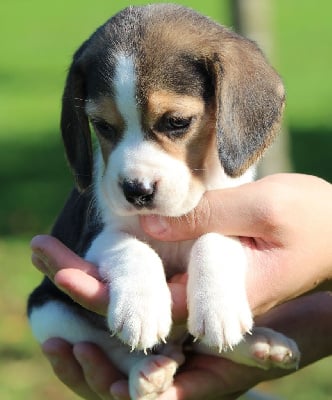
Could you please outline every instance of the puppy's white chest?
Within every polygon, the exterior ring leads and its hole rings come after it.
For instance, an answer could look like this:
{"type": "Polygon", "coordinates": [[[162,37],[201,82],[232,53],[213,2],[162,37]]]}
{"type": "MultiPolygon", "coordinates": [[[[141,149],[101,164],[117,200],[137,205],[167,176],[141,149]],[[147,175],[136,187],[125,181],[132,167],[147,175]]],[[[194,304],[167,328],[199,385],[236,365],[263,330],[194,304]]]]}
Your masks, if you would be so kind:
{"type": "Polygon", "coordinates": [[[187,271],[190,255],[190,254],[194,241],[172,242],[162,242],[152,241],[150,245],[154,248],[163,262],[166,277],[169,278],[178,273],[182,273],[187,271]]]}

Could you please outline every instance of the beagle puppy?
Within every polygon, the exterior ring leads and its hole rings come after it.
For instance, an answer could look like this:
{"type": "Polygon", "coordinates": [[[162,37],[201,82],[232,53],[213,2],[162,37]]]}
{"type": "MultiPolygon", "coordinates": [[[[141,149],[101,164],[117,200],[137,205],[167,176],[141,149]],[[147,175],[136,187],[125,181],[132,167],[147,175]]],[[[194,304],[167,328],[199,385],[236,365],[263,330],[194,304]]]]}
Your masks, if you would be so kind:
{"type": "Polygon", "coordinates": [[[226,237],[214,232],[208,233],[196,240],[177,243],[161,243],[146,236],[140,227],[139,216],[148,214],[177,217],[185,215],[196,206],[206,191],[234,186],[252,180],[255,165],[278,131],[284,104],[284,89],[281,80],[254,43],[189,9],[173,4],[156,4],[143,7],[129,7],[115,15],[96,31],[77,51],[69,71],[63,97],[61,129],[67,157],[74,174],[77,188],[55,229],[60,239],[98,267],[100,276],[108,286],[110,302],[106,319],[82,308],[62,293],[47,279],[30,295],[28,310],[33,334],[40,343],[52,337],[60,337],[72,343],[87,341],[96,343],[107,353],[114,364],[129,376],[130,396],[134,399],[153,399],[169,387],[177,368],[184,360],[182,349],[187,332],[195,339],[194,350],[230,358],[238,362],[267,368],[271,366],[294,368],[300,358],[295,342],[266,328],[254,328],[245,288],[247,261],[245,252],[238,238],[226,237]],[[187,328],[172,330],[171,298],[166,279],[185,270],[188,274],[187,298],[189,314],[187,328]],[[95,131],[96,141],[92,143],[90,130],[95,131]],[[244,338],[244,334],[252,331],[252,335],[244,338]]]}

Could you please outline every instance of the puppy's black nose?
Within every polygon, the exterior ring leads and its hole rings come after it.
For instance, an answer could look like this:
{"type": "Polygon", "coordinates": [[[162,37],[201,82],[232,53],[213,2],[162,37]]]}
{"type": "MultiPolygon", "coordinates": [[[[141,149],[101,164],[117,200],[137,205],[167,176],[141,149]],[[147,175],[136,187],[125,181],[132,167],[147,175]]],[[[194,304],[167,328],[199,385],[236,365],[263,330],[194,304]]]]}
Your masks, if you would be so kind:
{"type": "Polygon", "coordinates": [[[147,208],[151,208],[153,203],[154,197],[156,190],[157,183],[155,182],[151,184],[145,184],[141,182],[136,179],[130,180],[124,179],[120,184],[123,191],[125,197],[128,202],[132,204],[137,208],[141,208],[145,207],[147,208]]]}

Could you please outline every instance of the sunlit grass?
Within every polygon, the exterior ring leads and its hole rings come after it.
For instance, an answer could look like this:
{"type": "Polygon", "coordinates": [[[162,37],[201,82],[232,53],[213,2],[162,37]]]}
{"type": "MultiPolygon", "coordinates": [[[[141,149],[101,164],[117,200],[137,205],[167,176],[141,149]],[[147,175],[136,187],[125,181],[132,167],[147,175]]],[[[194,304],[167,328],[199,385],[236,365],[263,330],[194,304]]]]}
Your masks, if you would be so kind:
{"type": "Polygon", "coordinates": [[[0,398],[4,400],[29,400],[46,399],[55,400],[60,398],[64,400],[70,400],[76,397],[67,395],[60,384],[54,384],[54,378],[49,367],[41,354],[39,347],[32,338],[28,327],[25,309],[27,296],[31,290],[41,279],[41,275],[31,267],[30,260],[29,237],[15,238],[0,239],[0,263],[1,267],[0,276],[1,286],[0,317],[0,398]]]}

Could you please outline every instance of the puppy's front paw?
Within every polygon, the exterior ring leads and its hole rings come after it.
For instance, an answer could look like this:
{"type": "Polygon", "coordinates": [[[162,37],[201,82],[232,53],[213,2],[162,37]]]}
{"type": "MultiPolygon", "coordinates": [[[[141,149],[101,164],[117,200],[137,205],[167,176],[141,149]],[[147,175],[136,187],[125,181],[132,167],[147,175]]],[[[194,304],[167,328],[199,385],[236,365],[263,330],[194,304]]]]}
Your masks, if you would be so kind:
{"type": "Polygon", "coordinates": [[[227,349],[231,349],[241,341],[245,333],[250,331],[253,325],[252,315],[248,302],[244,299],[241,301],[235,298],[229,298],[226,302],[224,297],[217,295],[213,298],[208,295],[203,297],[197,297],[194,293],[189,296],[189,313],[188,328],[190,333],[196,338],[200,340],[209,347],[217,348],[219,352],[227,349]]]}
{"type": "Polygon", "coordinates": [[[147,277],[144,282],[139,282],[134,278],[129,282],[115,282],[111,283],[110,294],[110,303],[108,311],[108,322],[110,330],[114,333],[125,343],[133,349],[144,350],[151,348],[155,345],[166,339],[171,327],[171,296],[167,285],[166,280],[152,281],[147,277]]]}
{"type": "Polygon", "coordinates": [[[155,399],[166,390],[172,384],[174,375],[178,366],[175,360],[161,355],[153,355],[145,358],[136,364],[130,372],[129,379],[129,389],[131,398],[135,400],[151,400],[155,399]]]}
{"type": "Polygon", "coordinates": [[[188,284],[189,332],[196,338],[208,345],[221,351],[234,346],[242,340],[244,334],[252,328],[253,321],[246,293],[245,280],[247,261],[246,254],[239,240],[214,233],[209,233],[200,237],[193,246],[191,253],[188,272],[188,284]]]}

